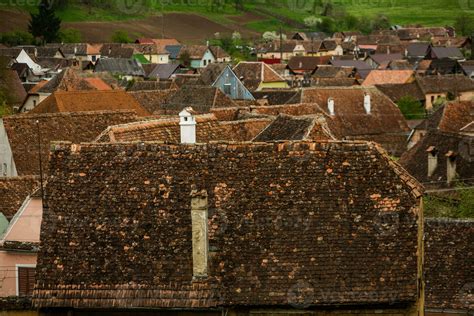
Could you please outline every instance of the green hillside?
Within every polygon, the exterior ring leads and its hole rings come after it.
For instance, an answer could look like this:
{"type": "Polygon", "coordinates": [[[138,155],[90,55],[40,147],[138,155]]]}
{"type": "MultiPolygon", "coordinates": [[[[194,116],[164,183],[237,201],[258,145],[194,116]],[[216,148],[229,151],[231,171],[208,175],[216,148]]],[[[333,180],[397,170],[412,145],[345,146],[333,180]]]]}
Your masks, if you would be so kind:
{"type": "MultiPolygon", "coordinates": [[[[237,23],[249,29],[262,32],[275,29],[282,26],[286,29],[295,28],[293,21],[301,24],[306,16],[321,16],[327,8],[328,3],[333,17],[349,14],[360,19],[369,21],[379,13],[387,16],[391,24],[420,24],[428,26],[438,26],[453,25],[456,18],[462,14],[474,16],[474,0],[325,0],[134,0],[126,0],[55,0],[59,7],[57,12],[64,22],[99,21],[111,21],[135,19],[140,19],[152,15],[158,15],[164,12],[196,13],[222,25],[231,25],[236,23],[235,17],[243,16],[244,12],[254,12],[260,15],[260,19],[249,21],[242,20],[237,23]]],[[[12,5],[12,0],[0,0],[0,8],[11,8],[29,11],[36,10],[31,1],[22,1],[17,5],[12,5]],[[29,7],[21,3],[30,3],[29,7]]],[[[335,28],[343,28],[346,26],[336,22],[335,28]]]]}

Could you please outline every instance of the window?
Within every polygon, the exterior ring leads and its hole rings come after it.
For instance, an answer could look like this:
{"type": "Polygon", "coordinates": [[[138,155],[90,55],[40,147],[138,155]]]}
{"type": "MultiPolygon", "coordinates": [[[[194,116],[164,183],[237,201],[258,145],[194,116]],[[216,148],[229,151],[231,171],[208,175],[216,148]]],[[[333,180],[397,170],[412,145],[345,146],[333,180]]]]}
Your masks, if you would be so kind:
{"type": "Polygon", "coordinates": [[[32,296],[35,280],[35,265],[17,265],[17,296],[32,296]]]}
{"type": "Polygon", "coordinates": [[[94,56],[92,56],[92,62],[94,62],[98,59],[97,58],[94,54],[94,56]]]}
{"type": "Polygon", "coordinates": [[[224,83],[224,92],[226,95],[230,95],[231,93],[231,85],[230,83],[226,83],[225,85],[224,83]]]}
{"type": "Polygon", "coordinates": [[[7,163],[3,163],[3,167],[4,168],[0,169],[1,170],[4,177],[8,176],[7,175],[7,170],[8,168],[7,163]]]}
{"type": "Polygon", "coordinates": [[[203,65],[206,66],[207,65],[207,61],[205,60],[203,60],[203,65]]]}

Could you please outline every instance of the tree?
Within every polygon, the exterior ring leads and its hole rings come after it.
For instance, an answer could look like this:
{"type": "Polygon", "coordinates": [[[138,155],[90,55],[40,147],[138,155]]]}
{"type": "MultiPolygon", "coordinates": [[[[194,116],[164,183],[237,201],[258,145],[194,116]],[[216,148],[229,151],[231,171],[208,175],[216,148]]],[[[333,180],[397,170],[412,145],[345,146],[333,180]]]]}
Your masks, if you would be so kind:
{"type": "Polygon", "coordinates": [[[182,65],[186,67],[190,67],[191,63],[191,57],[188,51],[186,50],[185,50],[180,54],[179,59],[182,65]]]}
{"type": "Polygon", "coordinates": [[[304,19],[304,23],[308,28],[312,29],[322,22],[322,19],[315,16],[309,16],[304,19]]]}
{"type": "Polygon", "coordinates": [[[420,101],[416,100],[413,96],[408,95],[403,97],[397,102],[397,104],[400,110],[407,120],[408,119],[421,119],[425,117],[425,111],[420,101]]]}
{"type": "Polygon", "coordinates": [[[119,30],[115,31],[111,38],[111,41],[115,43],[131,43],[132,41],[129,36],[127,32],[122,30],[119,30]]]}
{"type": "Polygon", "coordinates": [[[372,29],[375,30],[385,30],[390,28],[391,24],[389,18],[384,15],[380,14],[376,16],[372,23],[372,29]]]}
{"type": "Polygon", "coordinates": [[[79,30],[71,28],[67,28],[69,29],[62,30],[60,33],[60,36],[61,42],[66,43],[81,43],[82,41],[82,35],[79,30]]]}
{"type": "Polygon", "coordinates": [[[473,18],[469,15],[465,13],[463,13],[456,18],[454,26],[457,33],[464,36],[471,36],[474,31],[474,22],[473,18]]]}
{"type": "Polygon", "coordinates": [[[59,38],[59,33],[61,25],[61,20],[55,14],[55,10],[53,7],[53,0],[41,0],[41,1],[38,7],[38,13],[36,14],[31,13],[31,17],[28,28],[29,32],[36,38],[39,38],[43,44],[57,41],[59,38]]]}
{"type": "Polygon", "coordinates": [[[29,45],[34,44],[34,39],[32,35],[30,33],[22,31],[15,31],[11,32],[8,32],[1,35],[1,42],[9,46],[25,45],[29,45]]]}

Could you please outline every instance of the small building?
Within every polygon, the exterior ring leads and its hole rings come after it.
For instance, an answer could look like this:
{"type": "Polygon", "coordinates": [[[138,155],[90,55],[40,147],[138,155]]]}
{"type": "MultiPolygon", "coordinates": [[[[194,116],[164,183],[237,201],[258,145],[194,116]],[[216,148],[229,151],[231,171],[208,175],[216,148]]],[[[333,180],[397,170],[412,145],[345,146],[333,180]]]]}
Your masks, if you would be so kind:
{"type": "Polygon", "coordinates": [[[266,89],[285,88],[289,88],[288,83],[277,73],[268,65],[262,62],[240,62],[233,68],[233,72],[237,75],[239,79],[245,86],[249,91],[260,91],[266,89]]]}
{"type": "MultiPolygon", "coordinates": [[[[209,64],[217,62],[216,58],[209,46],[203,45],[192,45],[186,46],[181,48],[180,53],[180,59],[183,59],[183,55],[189,57],[190,67],[197,69],[200,68],[204,68],[209,64]]],[[[185,61],[181,60],[182,64],[185,61]]]]}
{"type": "Polygon", "coordinates": [[[256,100],[252,94],[245,86],[240,80],[235,73],[230,67],[229,65],[226,65],[223,71],[219,75],[216,80],[211,85],[218,88],[225,94],[232,99],[237,100],[256,100]]]}
{"type": "Polygon", "coordinates": [[[426,105],[426,110],[431,111],[433,108],[437,100],[442,99],[446,100],[471,101],[474,97],[474,81],[463,75],[447,75],[443,76],[419,76],[416,80],[425,95],[426,105]]]}
{"type": "Polygon", "coordinates": [[[134,79],[143,79],[145,76],[145,72],[139,62],[133,59],[121,58],[101,58],[96,64],[94,72],[107,72],[111,74],[120,76],[123,79],[130,81],[134,79]]]}

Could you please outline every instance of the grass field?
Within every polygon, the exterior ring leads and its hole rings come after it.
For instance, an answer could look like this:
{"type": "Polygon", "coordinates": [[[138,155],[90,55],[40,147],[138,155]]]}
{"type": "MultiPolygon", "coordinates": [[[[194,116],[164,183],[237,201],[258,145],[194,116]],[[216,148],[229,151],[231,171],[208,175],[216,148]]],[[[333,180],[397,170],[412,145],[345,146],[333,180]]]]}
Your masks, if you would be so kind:
{"type": "MultiPolygon", "coordinates": [[[[122,0],[117,1],[114,8],[107,10],[96,8],[91,9],[75,4],[73,0],[69,1],[73,3],[64,9],[57,12],[64,22],[111,21],[142,19],[155,15],[160,15],[163,11],[167,13],[192,13],[200,15],[214,22],[230,27],[237,24],[250,30],[261,32],[275,30],[282,26],[286,30],[291,29],[286,25],[282,25],[281,21],[271,16],[262,16],[258,19],[236,22],[235,17],[243,16],[242,12],[237,12],[230,2],[216,10],[211,7],[211,0],[136,0],[137,6],[127,7],[119,4],[122,0]]],[[[474,0],[330,0],[334,6],[356,16],[369,18],[378,14],[383,14],[389,17],[391,22],[395,24],[420,24],[428,26],[439,26],[452,25],[457,16],[464,14],[474,16],[474,0]]],[[[314,15],[313,8],[314,1],[324,2],[328,0],[245,0],[245,7],[251,13],[255,8],[262,7],[272,12],[290,19],[301,22],[308,16],[314,15]]],[[[28,11],[35,10],[34,0],[28,1],[0,0],[0,8],[13,8],[28,11]]],[[[316,16],[320,13],[322,7],[316,7],[316,16]]]]}

